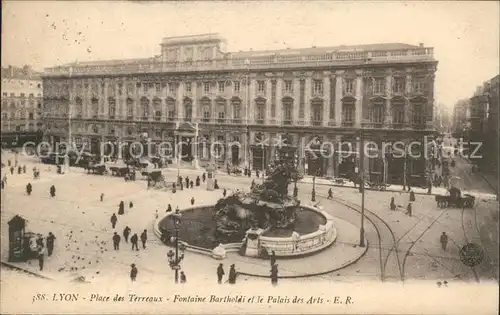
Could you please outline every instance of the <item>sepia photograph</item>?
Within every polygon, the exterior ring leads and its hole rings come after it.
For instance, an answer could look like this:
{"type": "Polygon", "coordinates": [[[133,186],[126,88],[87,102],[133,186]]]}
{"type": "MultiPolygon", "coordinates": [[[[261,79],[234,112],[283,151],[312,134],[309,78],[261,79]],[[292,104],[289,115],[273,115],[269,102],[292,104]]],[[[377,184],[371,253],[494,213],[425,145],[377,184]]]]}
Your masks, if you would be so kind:
{"type": "Polygon", "coordinates": [[[2,1],[1,108],[0,314],[497,314],[499,293],[499,110],[500,4],[494,1],[2,1]]]}

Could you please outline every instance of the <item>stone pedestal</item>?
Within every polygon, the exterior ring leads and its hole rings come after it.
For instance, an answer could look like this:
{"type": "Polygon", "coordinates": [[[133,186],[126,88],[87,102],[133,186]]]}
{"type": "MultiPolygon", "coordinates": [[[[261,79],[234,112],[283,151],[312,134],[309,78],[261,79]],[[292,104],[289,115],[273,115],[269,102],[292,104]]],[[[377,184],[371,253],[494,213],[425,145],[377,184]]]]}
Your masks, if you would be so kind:
{"type": "Polygon", "coordinates": [[[260,237],[264,232],[264,230],[259,228],[252,228],[246,232],[246,238],[247,242],[246,247],[245,256],[254,257],[258,257],[260,252],[260,237]]]}

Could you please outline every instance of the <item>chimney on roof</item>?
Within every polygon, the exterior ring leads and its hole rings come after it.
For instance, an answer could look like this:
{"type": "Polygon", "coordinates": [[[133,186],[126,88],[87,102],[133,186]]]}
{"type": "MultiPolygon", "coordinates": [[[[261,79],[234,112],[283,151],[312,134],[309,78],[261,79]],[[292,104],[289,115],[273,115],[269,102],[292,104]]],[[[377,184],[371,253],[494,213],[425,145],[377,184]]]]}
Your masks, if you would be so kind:
{"type": "Polygon", "coordinates": [[[424,43],[419,43],[419,47],[422,48],[424,47],[424,43]]]}

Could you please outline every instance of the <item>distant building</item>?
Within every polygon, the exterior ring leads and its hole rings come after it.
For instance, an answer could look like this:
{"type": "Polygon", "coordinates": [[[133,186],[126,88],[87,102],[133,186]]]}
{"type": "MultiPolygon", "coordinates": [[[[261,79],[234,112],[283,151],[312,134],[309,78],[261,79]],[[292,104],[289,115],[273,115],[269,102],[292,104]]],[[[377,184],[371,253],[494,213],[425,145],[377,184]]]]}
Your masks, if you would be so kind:
{"type": "Polygon", "coordinates": [[[42,81],[39,73],[38,73],[28,66],[22,68],[10,66],[6,68],[1,67],[1,78],[2,82],[1,89],[2,93],[1,102],[1,129],[2,133],[13,132],[34,132],[40,129],[42,123],[40,114],[42,109],[43,95],[42,81]]]}
{"type": "Polygon", "coordinates": [[[452,130],[456,138],[464,138],[469,127],[470,109],[470,99],[463,99],[458,101],[457,101],[454,107],[453,112],[452,130]]]}
{"type": "MultiPolygon", "coordinates": [[[[359,132],[363,127],[367,139],[380,143],[384,141],[423,141],[424,136],[433,133],[434,75],[437,63],[433,55],[433,48],[397,43],[259,51],[226,52],[226,39],[216,34],[164,38],[161,44],[161,55],[151,58],[74,63],[46,69],[43,76],[47,119],[46,135],[54,142],[68,137],[68,112],[72,115],[72,143],[84,145],[97,154],[100,142],[109,141],[130,145],[135,141],[183,143],[179,152],[173,152],[174,161],[180,152],[185,167],[205,166],[210,163],[228,164],[255,169],[267,168],[275,159],[292,159],[298,161],[306,174],[320,176],[352,176],[358,158],[342,159],[340,155],[326,152],[325,157],[303,150],[308,143],[314,152],[329,151],[332,147],[323,147],[322,143],[350,143],[354,149],[359,132]],[[215,158],[205,147],[216,142],[223,143],[223,156],[215,158]],[[272,146],[274,139],[282,139],[282,147],[272,146]],[[225,145],[237,141],[241,146],[225,145]]],[[[388,159],[384,153],[365,161],[366,172],[373,181],[400,183],[405,179],[419,184],[425,181],[426,160],[422,158],[406,162],[401,158],[388,159]],[[402,176],[405,164],[409,176],[402,176]]],[[[125,159],[130,147],[124,146],[122,155],[125,159]]],[[[152,145],[153,154],[159,149],[152,145]]]]}

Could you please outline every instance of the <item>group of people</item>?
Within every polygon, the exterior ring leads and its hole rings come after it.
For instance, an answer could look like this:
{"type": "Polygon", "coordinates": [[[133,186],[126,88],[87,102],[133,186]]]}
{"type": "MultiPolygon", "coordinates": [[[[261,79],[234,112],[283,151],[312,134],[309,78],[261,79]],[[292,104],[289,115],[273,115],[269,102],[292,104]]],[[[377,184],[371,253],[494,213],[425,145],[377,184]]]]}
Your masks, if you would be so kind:
{"type": "Polygon", "coordinates": [[[47,237],[45,239],[45,243],[44,245],[44,240],[42,236],[39,236],[36,240],[36,247],[37,257],[39,264],[39,270],[43,272],[45,256],[46,255],[50,257],[53,253],[55,240],[56,238],[52,232],[49,232],[47,237]]]}
{"type": "MultiPolygon", "coordinates": [[[[227,282],[230,284],[235,284],[236,282],[237,272],[235,268],[235,264],[231,264],[230,268],[227,282]]],[[[222,284],[222,281],[225,274],[224,268],[222,263],[220,263],[217,269],[217,280],[219,284],[222,284]]]]}
{"type": "MultiPolygon", "coordinates": [[[[405,214],[409,216],[410,217],[412,217],[412,202],[415,202],[416,198],[415,199],[415,194],[413,190],[410,190],[409,195],[409,202],[407,206],[405,214]]],[[[391,197],[390,205],[390,209],[391,211],[395,211],[397,209],[397,205],[395,203],[395,198],[393,197],[391,197]]]]}
{"type": "MultiPolygon", "coordinates": [[[[139,237],[135,232],[130,238],[130,242],[132,245],[132,250],[139,251],[138,242],[140,238],[142,245],[143,249],[146,249],[146,243],[148,238],[146,229],[145,228],[139,237]]],[[[115,231],[112,237],[113,242],[114,250],[119,250],[119,246],[121,241],[121,236],[115,231]]],[[[131,230],[129,226],[126,226],[123,231],[123,237],[126,243],[128,243],[130,234],[131,234],[131,230]]],[[[110,219],[112,229],[115,229],[118,221],[117,214],[113,213],[110,219]]],[[[118,208],[118,215],[125,215],[125,205],[124,201],[120,201],[118,208]]],[[[129,202],[129,209],[133,208],[133,202],[129,202]]],[[[104,194],[101,194],[101,201],[102,201],[104,194]]]]}

